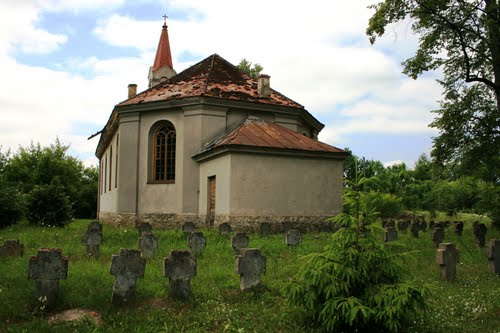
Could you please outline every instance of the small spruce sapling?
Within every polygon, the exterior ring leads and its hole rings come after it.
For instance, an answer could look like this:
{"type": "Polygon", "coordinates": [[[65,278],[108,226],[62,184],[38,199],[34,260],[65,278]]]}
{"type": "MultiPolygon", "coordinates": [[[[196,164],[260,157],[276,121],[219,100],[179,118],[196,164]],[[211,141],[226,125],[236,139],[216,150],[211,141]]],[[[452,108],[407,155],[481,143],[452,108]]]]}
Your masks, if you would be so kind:
{"type": "Polygon", "coordinates": [[[350,181],[344,195],[344,200],[348,210],[332,219],[342,228],[333,234],[331,244],[325,247],[325,251],[321,253],[314,253],[304,256],[305,263],[283,289],[290,303],[305,309],[306,315],[312,325],[319,326],[322,330],[332,332],[398,332],[411,320],[421,313],[424,307],[424,297],[427,291],[427,287],[418,288],[403,281],[402,257],[408,253],[393,254],[374,232],[376,227],[373,223],[377,218],[377,213],[364,203],[366,193],[359,190],[367,178],[361,178],[356,174],[355,181],[350,181]]]}

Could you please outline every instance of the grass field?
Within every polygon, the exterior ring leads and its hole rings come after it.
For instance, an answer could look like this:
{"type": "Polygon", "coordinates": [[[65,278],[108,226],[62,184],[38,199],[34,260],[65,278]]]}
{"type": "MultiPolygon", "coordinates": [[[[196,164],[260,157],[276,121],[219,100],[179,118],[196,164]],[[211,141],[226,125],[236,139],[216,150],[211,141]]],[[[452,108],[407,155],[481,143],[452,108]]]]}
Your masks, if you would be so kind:
{"type": "MultiPolygon", "coordinates": [[[[154,230],[159,243],[156,259],[148,260],[144,278],[138,280],[135,301],[123,307],[111,306],[111,298],[114,276],[110,275],[111,255],[118,254],[120,247],[138,248],[138,232],[134,229],[120,229],[105,225],[103,229],[104,239],[99,260],[87,258],[81,239],[89,220],[76,220],[63,229],[34,227],[23,224],[0,230],[0,244],[9,239],[20,239],[25,246],[25,256],[20,258],[0,258],[0,332],[314,332],[303,322],[301,309],[289,307],[279,287],[296,272],[301,263],[300,257],[308,253],[321,251],[330,240],[330,234],[304,234],[302,244],[296,249],[287,249],[281,234],[262,237],[256,234],[250,235],[250,247],[260,248],[267,257],[267,273],[263,277],[263,287],[245,293],[239,290],[239,277],[234,271],[234,258],[229,236],[222,236],[212,230],[203,230],[207,239],[207,246],[202,257],[197,260],[197,274],[191,281],[193,298],[185,303],[173,301],[167,295],[168,280],[162,274],[163,259],[174,249],[188,249],[185,237],[180,230],[154,230]],[[69,259],[68,279],[61,281],[59,305],[53,312],[74,308],[90,309],[102,314],[103,324],[96,328],[90,320],[49,326],[46,319],[53,313],[47,313],[43,316],[35,316],[33,311],[40,306],[34,296],[34,281],[27,279],[28,259],[41,247],[60,247],[69,259]]],[[[417,250],[414,259],[407,262],[408,279],[418,284],[429,284],[431,288],[424,317],[417,320],[407,332],[500,332],[500,277],[487,272],[486,249],[476,248],[471,228],[475,216],[461,215],[466,224],[463,237],[456,237],[450,227],[445,234],[445,242],[455,242],[460,252],[460,262],[457,269],[457,282],[451,283],[440,280],[439,269],[435,262],[435,251],[428,231],[415,240],[409,233],[399,235],[399,242],[405,245],[404,251],[417,250]]],[[[500,237],[500,231],[489,229],[487,239],[500,237]]]]}

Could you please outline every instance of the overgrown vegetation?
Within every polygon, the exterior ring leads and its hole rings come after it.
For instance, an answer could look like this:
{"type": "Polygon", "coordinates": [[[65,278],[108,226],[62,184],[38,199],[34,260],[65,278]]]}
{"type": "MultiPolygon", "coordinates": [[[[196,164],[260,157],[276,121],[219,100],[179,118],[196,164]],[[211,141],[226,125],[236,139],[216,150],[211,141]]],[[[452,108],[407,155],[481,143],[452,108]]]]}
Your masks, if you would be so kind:
{"type": "MultiPolygon", "coordinates": [[[[371,193],[367,199],[377,211],[381,212],[382,217],[396,217],[405,210],[410,211],[426,210],[431,212],[442,211],[447,212],[450,217],[460,212],[465,212],[483,214],[488,214],[496,227],[500,227],[500,185],[493,183],[487,182],[477,177],[464,175],[452,168],[437,164],[429,159],[426,155],[422,154],[411,170],[404,163],[400,163],[385,167],[380,161],[369,160],[355,155],[348,157],[345,164],[345,173],[346,179],[352,181],[357,171],[368,180],[363,184],[363,190],[371,193]]],[[[345,187],[350,186],[346,182],[345,187]]]]}
{"type": "MultiPolygon", "coordinates": [[[[239,289],[238,276],[234,271],[234,256],[229,237],[222,236],[212,230],[203,230],[208,242],[202,258],[197,260],[197,275],[192,279],[193,299],[187,303],[173,302],[167,295],[168,280],[162,276],[162,259],[174,249],[188,249],[186,240],[181,230],[154,230],[159,242],[159,248],[155,259],[148,260],[144,278],[138,279],[135,302],[126,307],[111,307],[111,293],[115,277],[109,274],[112,254],[118,254],[121,247],[138,248],[138,232],[130,228],[120,228],[104,225],[104,239],[99,260],[88,258],[80,241],[89,221],[75,220],[62,228],[32,226],[24,222],[0,230],[0,244],[7,239],[20,239],[25,245],[25,256],[18,258],[0,258],[0,320],[0,332],[152,332],[318,332],[317,327],[311,327],[303,320],[306,315],[303,308],[289,305],[280,291],[282,285],[295,275],[302,263],[299,257],[322,251],[325,245],[332,244],[332,235],[328,233],[305,234],[301,245],[293,250],[284,244],[282,235],[261,236],[250,234],[250,246],[259,248],[267,258],[267,270],[263,278],[263,286],[256,291],[242,293],[239,289]],[[86,308],[102,314],[104,323],[98,329],[88,320],[51,326],[46,321],[53,313],[46,313],[41,319],[31,313],[38,303],[34,296],[34,281],[26,278],[29,257],[36,254],[39,247],[60,247],[69,259],[68,279],[60,281],[60,303],[55,312],[75,308],[86,308]]],[[[471,223],[477,220],[489,223],[488,218],[467,214],[458,214],[455,218],[465,221],[464,234],[460,239],[450,229],[445,232],[445,241],[456,243],[460,253],[460,263],[457,269],[457,282],[449,283],[441,280],[429,231],[421,234],[418,240],[405,233],[399,235],[400,242],[406,244],[406,251],[416,250],[415,260],[405,262],[404,267],[412,283],[420,287],[427,284],[432,285],[431,293],[426,297],[427,307],[423,317],[409,324],[406,333],[440,333],[457,332],[480,333],[499,333],[500,317],[496,314],[500,306],[500,279],[488,273],[485,249],[476,248],[471,223]]],[[[500,231],[488,230],[487,238],[500,238],[500,231]]],[[[390,251],[396,254],[402,250],[398,247],[389,247],[390,251]]],[[[377,236],[381,238],[380,229],[373,229],[377,236]]],[[[437,220],[448,218],[442,214],[438,214],[437,220]]]]}
{"type": "Polygon", "coordinates": [[[20,147],[16,153],[2,152],[0,146],[0,203],[2,203],[0,210],[0,227],[19,222],[24,214],[28,220],[35,224],[61,225],[70,220],[73,216],[88,218],[95,217],[97,201],[97,185],[98,173],[95,167],[85,167],[81,161],[67,154],[69,146],[62,145],[58,139],[54,144],[43,148],[40,144],[32,144],[27,147],[20,147]]]}
{"type": "Polygon", "coordinates": [[[344,195],[344,205],[347,211],[332,219],[341,229],[332,235],[332,240],[323,252],[309,254],[303,258],[306,262],[285,289],[290,302],[305,309],[307,317],[324,331],[333,332],[399,332],[409,324],[424,307],[425,287],[417,287],[404,281],[404,268],[401,260],[405,253],[392,254],[376,232],[374,224],[378,215],[367,201],[369,194],[362,192],[360,188],[368,179],[356,177],[354,181],[348,181],[348,187],[344,195]]]}

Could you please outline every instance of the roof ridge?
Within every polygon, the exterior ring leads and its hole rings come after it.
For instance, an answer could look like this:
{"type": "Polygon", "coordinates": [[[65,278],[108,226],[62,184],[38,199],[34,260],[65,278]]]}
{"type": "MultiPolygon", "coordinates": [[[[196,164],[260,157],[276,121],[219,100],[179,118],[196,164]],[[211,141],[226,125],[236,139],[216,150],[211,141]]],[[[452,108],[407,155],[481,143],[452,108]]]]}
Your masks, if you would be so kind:
{"type": "Polygon", "coordinates": [[[209,67],[207,76],[205,82],[205,84],[203,89],[202,94],[206,94],[206,93],[213,70],[216,56],[217,54],[215,54],[215,53],[211,55],[212,59],[211,58],[211,63],[209,67]]]}

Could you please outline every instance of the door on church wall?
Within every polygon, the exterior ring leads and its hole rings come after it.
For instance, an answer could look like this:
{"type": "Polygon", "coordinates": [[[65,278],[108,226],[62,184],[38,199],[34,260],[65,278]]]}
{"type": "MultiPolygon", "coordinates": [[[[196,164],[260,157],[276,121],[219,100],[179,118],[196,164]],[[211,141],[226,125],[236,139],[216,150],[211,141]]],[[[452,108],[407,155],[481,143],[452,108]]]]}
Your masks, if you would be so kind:
{"type": "Polygon", "coordinates": [[[216,178],[217,177],[213,176],[208,178],[208,196],[207,201],[208,207],[207,222],[213,226],[215,213],[216,197],[216,178]]]}

